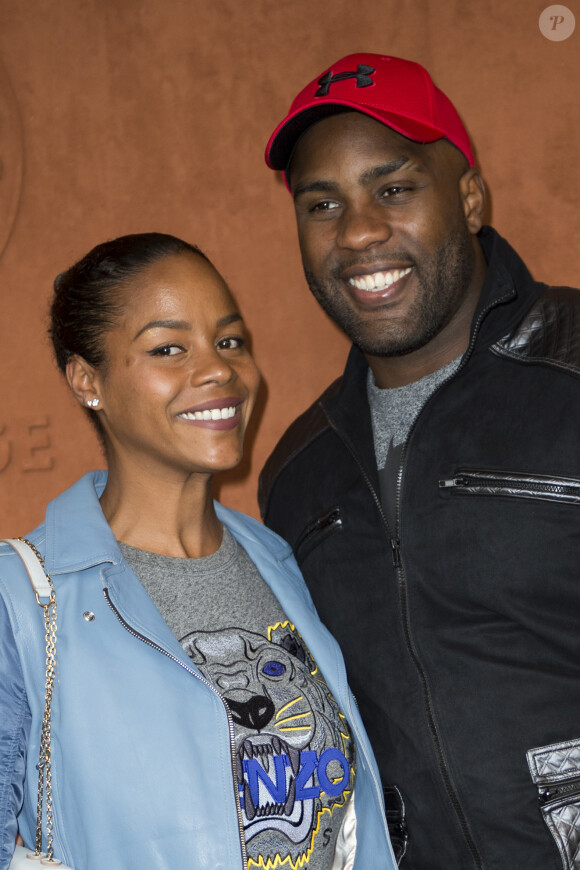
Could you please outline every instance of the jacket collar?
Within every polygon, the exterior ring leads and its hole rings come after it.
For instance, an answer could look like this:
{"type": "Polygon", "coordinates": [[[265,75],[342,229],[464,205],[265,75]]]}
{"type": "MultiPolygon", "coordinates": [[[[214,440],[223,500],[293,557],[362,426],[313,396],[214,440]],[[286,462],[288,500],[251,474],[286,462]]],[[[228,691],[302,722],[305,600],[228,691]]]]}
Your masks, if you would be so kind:
{"type": "Polygon", "coordinates": [[[258,549],[261,553],[265,548],[269,557],[276,561],[282,562],[292,555],[292,549],[288,543],[273,532],[251,517],[230,508],[225,507],[218,502],[214,502],[215,507],[218,518],[230,531],[251,557],[258,549]]]}
{"type": "Polygon", "coordinates": [[[322,398],[321,405],[331,426],[343,441],[357,462],[363,466],[363,470],[377,492],[379,485],[374,449],[374,440],[371,416],[367,395],[367,383],[368,363],[359,348],[353,345],[349,354],[346,369],[338,390],[334,389],[330,398],[322,398]]]}
{"type": "Polygon", "coordinates": [[[472,323],[470,348],[486,349],[514,328],[540,295],[544,286],[534,282],[527,268],[519,256],[503,237],[490,227],[482,227],[478,237],[488,264],[486,276],[472,323]]]}
{"type": "MultiPolygon", "coordinates": [[[[122,556],[114,535],[101,509],[99,501],[107,481],[107,472],[102,470],[88,473],[77,481],[74,485],[49,503],[46,513],[46,530],[45,563],[49,574],[66,573],[105,563],[121,564],[122,556]]],[[[265,543],[272,559],[280,562],[292,554],[289,545],[276,535],[251,518],[215,502],[218,517],[230,530],[248,552],[263,551],[265,543]]]]}
{"type": "Polygon", "coordinates": [[[100,507],[99,499],[104,489],[107,478],[107,471],[95,471],[85,475],[72,486],[48,504],[46,515],[46,543],[45,562],[48,573],[64,573],[85,568],[107,562],[120,563],[122,558],[118,545],[100,507]]]}

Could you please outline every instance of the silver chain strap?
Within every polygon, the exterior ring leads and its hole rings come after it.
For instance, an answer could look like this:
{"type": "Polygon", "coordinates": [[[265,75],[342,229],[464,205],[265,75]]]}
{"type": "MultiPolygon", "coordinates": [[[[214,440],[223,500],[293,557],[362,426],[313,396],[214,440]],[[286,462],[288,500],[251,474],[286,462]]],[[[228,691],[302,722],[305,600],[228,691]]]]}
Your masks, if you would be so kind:
{"type": "Polygon", "coordinates": [[[32,550],[42,566],[50,586],[50,597],[46,604],[42,603],[37,593],[37,601],[44,611],[46,668],[45,705],[41,734],[38,773],[37,819],[36,829],[35,852],[26,856],[33,860],[39,860],[44,865],[61,865],[60,861],[54,858],[53,849],[53,814],[51,768],[51,712],[56,660],[57,610],[56,599],[52,580],[46,570],[43,556],[31,542],[24,538],[18,538],[32,550]],[[46,853],[42,853],[42,827],[44,795],[46,799],[46,853]]]}

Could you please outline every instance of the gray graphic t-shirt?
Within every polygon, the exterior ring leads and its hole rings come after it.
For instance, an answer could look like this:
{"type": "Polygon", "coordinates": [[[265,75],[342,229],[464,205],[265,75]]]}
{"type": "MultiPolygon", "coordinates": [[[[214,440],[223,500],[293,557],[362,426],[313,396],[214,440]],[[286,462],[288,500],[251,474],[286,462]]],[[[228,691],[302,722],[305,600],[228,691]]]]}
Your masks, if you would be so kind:
{"type": "Polygon", "coordinates": [[[295,626],[286,617],[278,601],[243,548],[225,527],[222,544],[216,553],[200,559],[176,558],[158,555],[120,544],[122,553],[193,662],[225,698],[234,721],[237,763],[236,783],[242,810],[249,869],[331,870],[339,832],[354,785],[356,764],[354,742],[348,725],[295,626]]]}

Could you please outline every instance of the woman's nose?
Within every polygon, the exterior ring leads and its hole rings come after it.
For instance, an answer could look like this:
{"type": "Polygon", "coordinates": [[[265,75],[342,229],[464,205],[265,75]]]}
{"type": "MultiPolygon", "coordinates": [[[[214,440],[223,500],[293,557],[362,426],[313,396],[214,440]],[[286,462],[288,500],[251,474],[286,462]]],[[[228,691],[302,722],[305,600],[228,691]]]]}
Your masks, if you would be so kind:
{"type": "Polygon", "coordinates": [[[234,370],[225,358],[219,352],[215,347],[196,354],[192,362],[192,369],[191,374],[192,382],[200,385],[213,382],[221,384],[227,384],[235,375],[234,370]]]}

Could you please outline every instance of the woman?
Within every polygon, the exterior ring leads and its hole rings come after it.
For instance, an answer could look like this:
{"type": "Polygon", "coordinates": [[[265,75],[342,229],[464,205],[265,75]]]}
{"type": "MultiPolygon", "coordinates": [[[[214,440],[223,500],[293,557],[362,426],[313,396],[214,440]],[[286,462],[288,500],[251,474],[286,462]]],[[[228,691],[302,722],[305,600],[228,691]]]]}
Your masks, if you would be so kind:
{"type": "MultiPolygon", "coordinates": [[[[350,694],[339,648],[320,623],[287,544],[258,523],[212,501],[212,476],[239,463],[260,375],[247,349],[243,321],[224,281],[198,249],[170,236],[143,233],[100,245],[56,280],[50,331],[58,364],[79,404],[90,414],[105,448],[108,470],[87,475],[48,505],[45,523],[27,537],[43,555],[55,589],[58,612],[57,669],[52,704],[52,788],[55,856],[78,870],[286,868],[392,870],[394,864],[386,831],[375,764],[350,694]]],[[[1,870],[8,866],[17,831],[29,848],[35,843],[36,775],[44,700],[44,622],[17,554],[4,544],[0,549],[0,776],[1,870]]]]}

